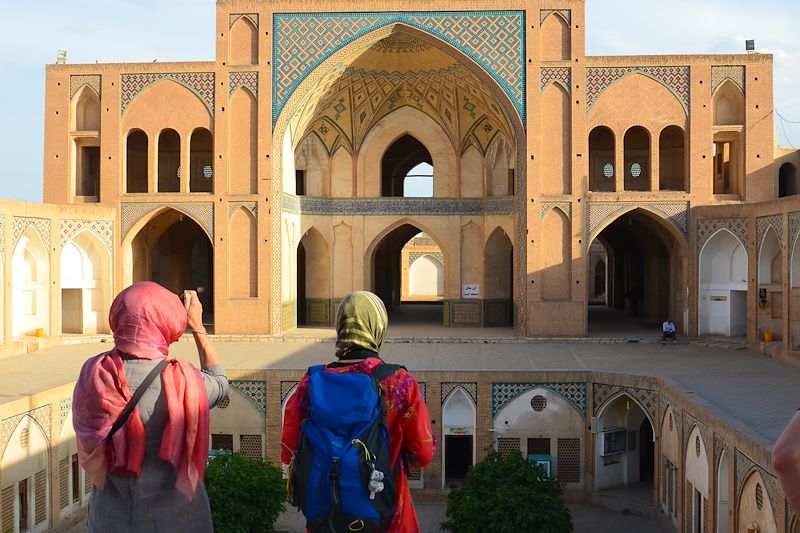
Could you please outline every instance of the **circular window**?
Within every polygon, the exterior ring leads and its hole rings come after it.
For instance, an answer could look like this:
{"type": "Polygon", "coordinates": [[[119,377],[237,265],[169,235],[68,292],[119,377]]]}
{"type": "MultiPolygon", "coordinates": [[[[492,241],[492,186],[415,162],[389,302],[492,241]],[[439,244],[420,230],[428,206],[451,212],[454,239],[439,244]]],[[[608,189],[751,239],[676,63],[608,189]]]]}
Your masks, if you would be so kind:
{"type": "Polygon", "coordinates": [[[217,404],[217,407],[221,409],[227,408],[230,404],[230,400],[229,396],[226,396],[222,401],[217,404]]]}
{"type": "Polygon", "coordinates": [[[539,412],[545,409],[547,405],[547,401],[545,397],[541,395],[535,395],[531,401],[531,405],[533,410],[539,412]]]}
{"type": "Polygon", "coordinates": [[[209,179],[213,177],[213,170],[211,166],[207,165],[203,167],[203,174],[204,178],[209,179]]]}
{"type": "Polygon", "coordinates": [[[29,441],[29,431],[27,428],[23,428],[20,434],[20,447],[24,449],[28,447],[29,441]]]}
{"type": "Polygon", "coordinates": [[[701,451],[701,445],[699,436],[696,436],[695,443],[696,450],[696,454],[699,458],[701,451]]]}
{"type": "Polygon", "coordinates": [[[614,168],[612,164],[610,163],[606,163],[603,168],[603,175],[607,178],[612,178],[614,175],[614,168]]]}
{"type": "Polygon", "coordinates": [[[764,502],[763,499],[763,490],[760,484],[761,483],[757,483],[755,489],[755,493],[756,503],[758,510],[762,510],[764,502]]]}
{"type": "Polygon", "coordinates": [[[637,178],[641,176],[642,172],[642,168],[640,164],[638,163],[633,163],[631,166],[630,171],[631,175],[633,178],[637,178]]]}
{"type": "Polygon", "coordinates": [[[669,429],[671,433],[674,429],[672,413],[670,413],[669,416],[669,429]]]}

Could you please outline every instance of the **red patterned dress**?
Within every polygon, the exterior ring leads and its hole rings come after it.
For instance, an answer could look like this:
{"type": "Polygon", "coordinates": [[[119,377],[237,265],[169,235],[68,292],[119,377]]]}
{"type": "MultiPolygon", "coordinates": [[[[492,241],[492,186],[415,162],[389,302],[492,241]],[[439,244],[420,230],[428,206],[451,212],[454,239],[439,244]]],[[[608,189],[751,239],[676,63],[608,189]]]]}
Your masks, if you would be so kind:
{"type": "MultiPolygon", "coordinates": [[[[397,481],[397,509],[388,529],[388,533],[419,533],[420,530],[411,498],[410,489],[406,478],[405,465],[410,464],[421,468],[427,466],[431,461],[436,448],[436,441],[431,429],[430,418],[414,377],[403,368],[381,382],[385,392],[392,461],[393,465],[402,452],[405,461],[401,461],[399,475],[397,481]]],[[[285,410],[282,443],[282,461],[285,465],[290,463],[293,451],[299,446],[301,423],[307,417],[308,373],[299,382],[296,393],[288,400],[285,410]]],[[[358,372],[372,374],[374,370],[381,362],[377,357],[370,357],[362,362],[325,369],[331,372],[358,372]]]]}

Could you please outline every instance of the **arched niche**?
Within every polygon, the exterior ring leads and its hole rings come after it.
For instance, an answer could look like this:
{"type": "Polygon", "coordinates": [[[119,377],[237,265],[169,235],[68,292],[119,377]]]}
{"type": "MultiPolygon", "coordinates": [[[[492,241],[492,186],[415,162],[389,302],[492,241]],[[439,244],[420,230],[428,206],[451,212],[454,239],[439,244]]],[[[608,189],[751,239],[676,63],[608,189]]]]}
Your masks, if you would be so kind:
{"type": "Polygon", "coordinates": [[[180,192],[181,170],[181,141],[179,133],[170,127],[161,131],[158,136],[158,171],[157,192],[180,192]]]}
{"type": "Polygon", "coordinates": [[[730,80],[724,80],[718,87],[714,93],[712,104],[714,126],[721,126],[744,125],[744,96],[741,90],[735,83],[730,80]]]}
{"type": "Polygon", "coordinates": [[[111,272],[112,260],[109,251],[96,235],[85,229],[67,242],[61,250],[61,333],[93,334],[110,332],[107,321],[107,317],[111,299],[111,272]]]}
{"type": "Polygon", "coordinates": [[[330,177],[331,196],[335,198],[349,198],[353,196],[353,158],[351,153],[344,147],[339,147],[334,153],[330,165],[330,169],[331,179],[330,177]]]}
{"type": "Polygon", "coordinates": [[[779,192],[778,196],[782,197],[800,194],[800,181],[798,181],[798,172],[797,167],[793,164],[788,162],[781,165],[779,169],[779,192]]]}
{"type": "Polygon", "coordinates": [[[432,157],[426,146],[412,135],[404,134],[389,145],[381,158],[381,196],[401,197],[424,196],[432,196],[434,177],[427,180],[420,180],[418,184],[408,178],[412,171],[422,164],[433,165],[432,157]]]}
{"type": "Polygon", "coordinates": [[[239,452],[252,459],[264,458],[266,434],[265,427],[265,416],[232,380],[227,402],[223,401],[210,411],[209,415],[210,437],[210,449],[224,449],[234,452],[239,452]]]}
{"type": "Polygon", "coordinates": [[[297,249],[297,285],[298,325],[328,325],[327,317],[318,317],[316,313],[309,312],[315,304],[314,300],[326,300],[322,305],[326,307],[330,304],[326,301],[331,298],[331,270],[330,249],[325,239],[317,229],[313,227],[308,229],[300,240],[297,249]]]}
{"type": "Polygon", "coordinates": [[[716,505],[717,514],[716,517],[716,533],[728,533],[729,529],[729,504],[730,500],[729,493],[729,473],[728,454],[726,450],[722,450],[717,467],[716,505]]]}
{"type": "Polygon", "coordinates": [[[240,16],[230,29],[230,45],[229,60],[231,65],[258,65],[258,30],[248,17],[240,16]]]}
{"type": "Polygon", "coordinates": [[[571,33],[569,24],[565,18],[558,12],[552,11],[544,20],[541,25],[539,39],[539,48],[542,60],[547,61],[559,61],[570,60],[571,56],[571,33]]]}
{"type": "Polygon", "coordinates": [[[72,131],[78,131],[85,132],[87,131],[100,132],[101,126],[100,99],[95,91],[86,84],[74,95],[72,103],[72,108],[71,127],[72,131]]]}
{"type": "Polygon", "coordinates": [[[46,436],[40,425],[30,415],[24,415],[11,434],[0,461],[0,486],[5,487],[12,486],[15,492],[15,504],[12,510],[14,523],[16,527],[13,531],[21,531],[42,532],[47,530],[50,506],[48,499],[50,492],[48,485],[49,444],[46,436]]]}
{"type": "MultiPolygon", "coordinates": [[[[482,285],[483,279],[483,241],[482,230],[475,221],[470,221],[461,228],[461,284],[475,284],[482,285]]],[[[486,286],[481,286],[479,291],[482,296],[486,293],[486,286]]]]}
{"type": "Polygon", "coordinates": [[[205,128],[197,128],[192,133],[190,139],[190,175],[189,188],[190,192],[212,192],[214,182],[213,137],[210,131],[205,128]]]}
{"type": "Polygon", "coordinates": [[[654,478],[654,469],[656,462],[654,456],[654,430],[652,421],[646,411],[636,399],[627,394],[622,393],[603,404],[595,414],[597,435],[595,443],[595,486],[597,490],[646,482],[651,482],[654,478]]]}
{"type": "Polygon", "coordinates": [[[439,259],[427,254],[416,259],[409,267],[409,296],[413,298],[421,296],[426,297],[442,297],[444,294],[444,265],[439,259]]]}
{"type": "Polygon", "coordinates": [[[328,156],[325,146],[316,134],[311,133],[299,145],[294,157],[295,165],[295,182],[294,193],[299,196],[305,195],[316,197],[325,196],[327,178],[328,156]]]}
{"type": "Polygon", "coordinates": [[[443,473],[443,480],[444,486],[448,486],[448,481],[463,480],[475,461],[475,448],[476,408],[471,398],[463,388],[458,386],[449,393],[442,406],[442,423],[444,438],[442,449],[443,473]]]}
{"type": "Polygon", "coordinates": [[[234,211],[231,217],[229,227],[229,244],[228,248],[229,260],[229,290],[231,298],[247,298],[258,297],[258,260],[257,237],[257,220],[251,211],[244,207],[240,207],[234,211]]]}
{"type": "Polygon", "coordinates": [[[461,157],[461,197],[470,198],[478,198],[485,196],[484,179],[484,166],[483,157],[475,145],[470,145],[464,152],[461,157]]]}
{"type": "Polygon", "coordinates": [[[643,191],[650,190],[650,161],[651,141],[649,132],[643,127],[639,126],[633,126],[626,131],[623,141],[624,145],[624,186],[625,190],[643,191]]]}
{"type": "Polygon", "coordinates": [[[485,173],[487,182],[486,185],[487,196],[506,196],[514,194],[515,179],[514,162],[514,151],[511,145],[503,135],[498,134],[487,151],[486,160],[486,169],[485,173]]]}
{"type": "Polygon", "coordinates": [[[590,191],[615,191],[615,186],[616,167],[615,160],[615,136],[611,129],[605,126],[597,126],[591,130],[588,141],[589,145],[589,187],[590,191]]]}
{"type": "MultiPolygon", "coordinates": [[[[560,83],[552,83],[544,91],[541,97],[541,116],[542,124],[547,124],[547,134],[542,135],[539,162],[539,169],[542,193],[555,195],[570,194],[571,188],[571,157],[572,127],[570,98],[568,93],[560,83]]],[[[554,18],[551,14],[547,19],[554,18]]]]}
{"type": "Polygon", "coordinates": [[[737,517],[740,531],[746,531],[749,525],[756,523],[758,527],[758,533],[778,533],[774,512],[765,483],[759,471],[754,467],[747,475],[738,495],[737,510],[737,517]]]}
{"type": "Polygon", "coordinates": [[[677,526],[678,510],[678,497],[680,486],[679,466],[683,463],[681,459],[681,450],[679,434],[680,430],[680,420],[675,417],[672,407],[668,405],[664,410],[661,422],[661,429],[659,434],[661,455],[657,464],[660,464],[661,474],[660,500],[663,512],[671,518],[673,524],[677,526]]]}
{"type": "Polygon", "coordinates": [[[663,129],[659,136],[659,190],[686,191],[688,171],[686,155],[686,133],[680,126],[672,125],[663,129]]]}
{"type": "Polygon", "coordinates": [[[148,137],[146,133],[139,129],[133,129],[128,134],[126,139],[125,188],[125,193],[144,193],[148,192],[149,157],[148,142],[148,137]]]}
{"type": "Polygon", "coordinates": [[[571,272],[572,268],[571,253],[571,224],[564,212],[556,207],[547,212],[542,222],[542,235],[546,236],[550,241],[547,246],[542,247],[541,252],[542,298],[546,300],[568,300],[571,296],[571,272]]]}
{"type": "Polygon", "coordinates": [[[253,194],[257,192],[257,174],[258,108],[257,99],[247,88],[239,88],[233,94],[230,104],[230,126],[229,135],[230,159],[228,163],[229,167],[229,191],[234,194],[253,194]]]}
{"type": "Polygon", "coordinates": [[[780,242],[776,232],[771,225],[767,230],[764,236],[759,253],[758,268],[758,279],[759,285],[770,284],[780,284],[782,280],[782,250],[780,242]]]}
{"type": "Polygon", "coordinates": [[[699,256],[699,284],[698,313],[699,317],[698,334],[705,335],[741,336],[746,334],[747,316],[747,289],[748,267],[747,251],[739,239],[726,229],[720,229],[704,245],[699,256]]]}
{"type": "Polygon", "coordinates": [[[484,247],[484,294],[486,299],[511,299],[513,292],[513,247],[511,239],[504,229],[497,227],[488,238],[484,247]]]}
{"type": "Polygon", "coordinates": [[[341,298],[353,291],[354,283],[353,244],[353,227],[343,222],[341,222],[333,227],[334,238],[333,242],[332,289],[334,298],[341,298]]]}
{"type": "Polygon", "coordinates": [[[41,237],[33,227],[29,226],[23,233],[16,245],[12,257],[11,285],[12,291],[12,336],[29,335],[35,335],[38,328],[42,329],[45,335],[49,335],[50,303],[50,295],[49,291],[50,277],[49,256],[41,237]]]}
{"type": "Polygon", "coordinates": [[[433,197],[454,197],[452,186],[455,181],[455,172],[457,168],[456,156],[452,143],[440,124],[420,110],[408,106],[404,106],[385,116],[373,126],[365,138],[358,153],[357,168],[357,188],[359,196],[374,197],[381,197],[381,183],[383,156],[391,145],[403,136],[408,135],[417,140],[429,152],[435,175],[433,197]]]}
{"type": "Polygon", "coordinates": [[[702,527],[710,518],[704,515],[709,512],[709,497],[710,493],[709,478],[709,464],[706,445],[697,425],[695,425],[690,432],[686,445],[685,464],[686,492],[684,498],[687,516],[687,523],[692,524],[692,531],[696,531],[698,527],[702,527]]]}

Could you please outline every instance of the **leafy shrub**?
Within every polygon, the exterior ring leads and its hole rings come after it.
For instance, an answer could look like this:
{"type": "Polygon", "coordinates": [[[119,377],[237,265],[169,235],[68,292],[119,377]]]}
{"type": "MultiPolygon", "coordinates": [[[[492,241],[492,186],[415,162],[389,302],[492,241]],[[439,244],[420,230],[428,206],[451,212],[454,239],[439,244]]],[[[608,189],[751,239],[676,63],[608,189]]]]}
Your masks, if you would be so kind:
{"type": "Polygon", "coordinates": [[[209,497],[213,523],[216,531],[227,533],[254,533],[271,532],[275,522],[285,506],[286,496],[285,485],[280,468],[267,461],[253,461],[236,453],[217,456],[211,459],[206,470],[205,481],[209,497]]]}
{"type": "Polygon", "coordinates": [[[508,458],[503,458],[496,450],[490,449],[485,459],[470,470],[463,486],[450,492],[447,503],[446,521],[441,526],[456,533],[482,533],[490,531],[494,533],[569,533],[573,531],[572,518],[562,499],[563,488],[558,480],[548,477],[540,466],[524,458],[520,452],[512,452],[508,458]]]}

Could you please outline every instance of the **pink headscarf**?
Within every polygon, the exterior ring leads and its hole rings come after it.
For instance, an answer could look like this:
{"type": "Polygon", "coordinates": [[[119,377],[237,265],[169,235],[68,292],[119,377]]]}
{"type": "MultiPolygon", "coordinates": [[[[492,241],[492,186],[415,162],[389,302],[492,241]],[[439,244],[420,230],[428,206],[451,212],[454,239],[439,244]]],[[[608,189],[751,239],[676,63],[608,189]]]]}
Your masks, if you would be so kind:
{"type": "MultiPolygon", "coordinates": [[[[139,282],[123,290],[112,303],[108,320],[114,335],[114,350],[90,358],[83,366],[73,395],[73,424],[75,429],[80,463],[94,484],[102,491],[108,474],[138,478],[145,450],[145,430],[136,406],[124,426],[107,441],[107,435],[132,395],[127,384],[121,354],[140,359],[167,359],[169,345],[179,339],[187,325],[187,315],[180,298],[154,282],[139,282]]],[[[176,488],[191,500],[199,481],[203,478],[208,452],[209,410],[205,386],[201,374],[188,362],[172,359],[161,374],[162,386],[168,412],[168,420],[161,437],[159,457],[172,464],[178,472],[176,488]]]]}

